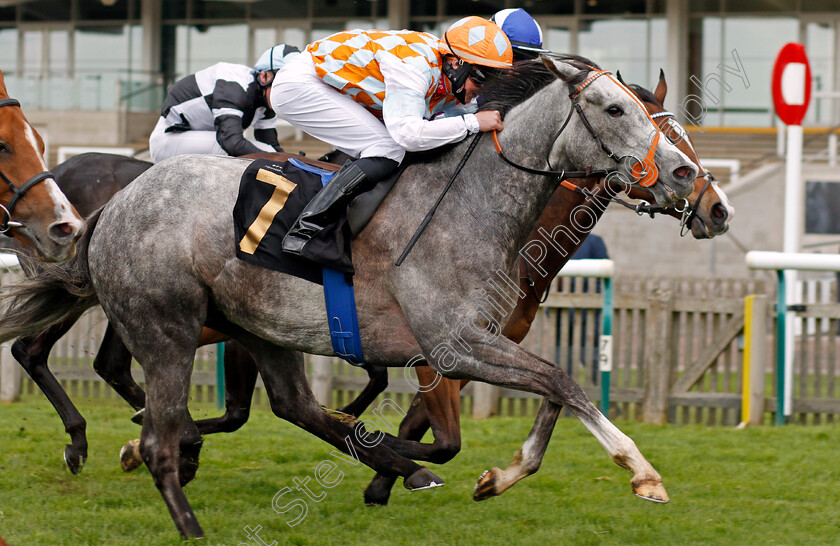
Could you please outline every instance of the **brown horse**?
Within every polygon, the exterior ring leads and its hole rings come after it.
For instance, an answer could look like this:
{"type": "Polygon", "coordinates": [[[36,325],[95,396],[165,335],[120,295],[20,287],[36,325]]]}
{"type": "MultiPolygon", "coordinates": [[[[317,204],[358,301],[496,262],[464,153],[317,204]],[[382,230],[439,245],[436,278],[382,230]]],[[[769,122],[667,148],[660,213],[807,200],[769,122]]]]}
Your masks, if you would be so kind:
{"type": "Polygon", "coordinates": [[[0,181],[0,232],[12,237],[35,250],[41,259],[52,262],[66,260],[74,256],[76,243],[83,232],[84,223],[68,200],[58,188],[43,159],[44,143],[40,136],[26,119],[17,100],[9,97],[2,74],[0,72],[0,181]]]}

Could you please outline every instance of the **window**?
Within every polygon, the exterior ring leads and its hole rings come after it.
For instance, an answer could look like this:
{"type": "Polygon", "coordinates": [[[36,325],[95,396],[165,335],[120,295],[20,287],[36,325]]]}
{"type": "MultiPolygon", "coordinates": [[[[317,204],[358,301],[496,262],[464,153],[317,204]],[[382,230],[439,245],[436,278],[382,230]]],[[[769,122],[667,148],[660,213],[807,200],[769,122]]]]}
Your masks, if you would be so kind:
{"type": "Polygon", "coordinates": [[[13,97],[21,96],[19,88],[18,77],[16,70],[18,46],[18,33],[17,29],[11,28],[0,29],[0,69],[4,78],[8,93],[13,97]]]}
{"type": "Polygon", "coordinates": [[[646,86],[648,77],[648,21],[639,19],[582,21],[578,38],[579,52],[605,68],[620,69],[623,79],[629,83],[636,83],[646,86]]]}
{"type": "Polygon", "coordinates": [[[129,59],[129,39],[128,26],[78,27],[75,31],[74,61],[76,78],[76,91],[78,95],[78,108],[95,110],[116,108],[119,101],[118,93],[121,93],[119,85],[127,75],[129,59]]]}
{"type": "Polygon", "coordinates": [[[238,24],[236,25],[221,25],[211,26],[205,30],[200,30],[195,27],[190,27],[189,36],[189,52],[188,73],[192,73],[221,61],[242,64],[249,64],[250,58],[247,48],[248,40],[248,28],[246,24],[238,24]]]}

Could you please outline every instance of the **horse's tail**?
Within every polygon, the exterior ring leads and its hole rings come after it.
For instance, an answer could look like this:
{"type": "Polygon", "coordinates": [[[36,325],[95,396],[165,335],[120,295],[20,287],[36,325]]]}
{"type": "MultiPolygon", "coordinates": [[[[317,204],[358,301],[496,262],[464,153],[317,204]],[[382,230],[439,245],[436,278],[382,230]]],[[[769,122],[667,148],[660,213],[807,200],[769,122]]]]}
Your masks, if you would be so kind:
{"type": "Polygon", "coordinates": [[[30,336],[39,334],[52,326],[97,304],[98,298],[93,288],[89,271],[88,252],[91,236],[102,212],[100,208],[86,219],[87,230],[77,244],[77,252],[73,258],[65,262],[50,264],[38,262],[33,257],[23,254],[18,255],[24,270],[33,273],[19,283],[0,287],[0,343],[23,336],[30,336]]]}

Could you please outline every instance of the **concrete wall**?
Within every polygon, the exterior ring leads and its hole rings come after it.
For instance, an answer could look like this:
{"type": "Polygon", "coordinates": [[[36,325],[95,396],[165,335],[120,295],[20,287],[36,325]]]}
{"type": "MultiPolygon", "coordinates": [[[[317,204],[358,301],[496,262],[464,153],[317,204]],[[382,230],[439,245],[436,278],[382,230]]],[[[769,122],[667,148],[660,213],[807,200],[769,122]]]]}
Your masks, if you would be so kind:
{"type": "Polygon", "coordinates": [[[160,117],[160,112],[149,112],[138,113],[130,112],[126,114],[126,122],[127,128],[125,136],[125,143],[144,142],[148,142],[148,138],[160,117]]]}
{"type": "Polygon", "coordinates": [[[46,133],[51,146],[70,145],[116,146],[147,139],[160,113],[127,113],[127,129],[123,130],[121,113],[117,111],[41,110],[29,110],[25,112],[29,121],[42,133],[46,133]]]}
{"type": "MultiPolygon", "coordinates": [[[[616,261],[616,271],[620,274],[639,274],[704,277],[769,277],[770,273],[749,271],[743,263],[746,250],[782,250],[784,179],[784,163],[767,164],[742,179],[738,184],[724,188],[735,210],[729,232],[712,240],[695,240],[690,234],[680,239],[678,220],[668,216],[640,217],[625,208],[612,205],[593,231],[604,238],[611,258],[616,261]]],[[[803,170],[803,187],[806,180],[840,180],[840,169],[821,165],[804,165],[803,170]]],[[[802,247],[836,240],[839,244],[823,247],[822,252],[837,252],[840,245],[840,235],[803,235],[802,247]]]]}

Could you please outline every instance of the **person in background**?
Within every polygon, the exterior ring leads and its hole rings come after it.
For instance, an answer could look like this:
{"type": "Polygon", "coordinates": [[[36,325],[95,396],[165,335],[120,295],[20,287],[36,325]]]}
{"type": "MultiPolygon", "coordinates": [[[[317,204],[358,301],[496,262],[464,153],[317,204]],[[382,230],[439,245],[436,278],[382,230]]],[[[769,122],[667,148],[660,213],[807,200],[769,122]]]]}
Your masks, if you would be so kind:
{"type": "Polygon", "coordinates": [[[283,251],[322,263],[316,244],[319,234],[329,235],[328,227],[344,214],[351,200],[391,174],[402,162],[407,151],[423,151],[454,143],[480,131],[502,130],[500,112],[491,110],[440,117],[459,103],[469,103],[477,94],[491,71],[511,68],[513,56],[509,41],[497,25],[479,17],[466,17],[452,24],[441,39],[424,32],[407,31],[351,30],[337,33],[309,45],[303,53],[286,64],[275,79],[270,98],[273,110],[292,125],[348,154],[356,161],[348,161],[306,207],[283,241],[283,251]]]}
{"type": "Polygon", "coordinates": [[[271,48],[262,54],[253,68],[243,65],[221,62],[199,71],[176,82],[169,90],[161,111],[161,117],[151,135],[149,142],[152,161],[158,162],[173,156],[185,154],[205,154],[239,156],[252,153],[281,151],[276,132],[276,117],[268,103],[268,97],[275,74],[289,60],[300,53],[296,47],[281,44],[271,48]],[[246,129],[253,126],[255,140],[249,140],[243,134],[246,129]]]}

